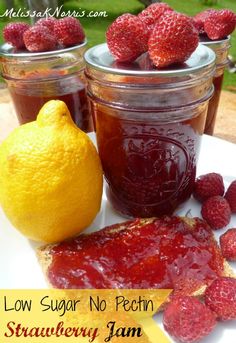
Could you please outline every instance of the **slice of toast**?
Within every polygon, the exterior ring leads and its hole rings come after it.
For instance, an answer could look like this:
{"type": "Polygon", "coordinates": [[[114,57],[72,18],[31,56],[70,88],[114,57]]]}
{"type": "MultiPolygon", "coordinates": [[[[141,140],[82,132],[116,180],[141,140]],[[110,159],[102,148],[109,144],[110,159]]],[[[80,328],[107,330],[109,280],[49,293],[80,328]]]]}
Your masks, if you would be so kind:
{"type": "Polygon", "coordinates": [[[198,218],[192,218],[171,216],[161,218],[139,219],[110,226],[88,235],[84,234],[64,242],[56,244],[43,246],[38,251],[38,257],[50,286],[57,288],[123,288],[127,289],[134,288],[172,288],[178,293],[186,295],[203,296],[206,286],[219,276],[229,276],[234,277],[234,273],[230,266],[224,258],[211,230],[205,221],[198,218]]]}

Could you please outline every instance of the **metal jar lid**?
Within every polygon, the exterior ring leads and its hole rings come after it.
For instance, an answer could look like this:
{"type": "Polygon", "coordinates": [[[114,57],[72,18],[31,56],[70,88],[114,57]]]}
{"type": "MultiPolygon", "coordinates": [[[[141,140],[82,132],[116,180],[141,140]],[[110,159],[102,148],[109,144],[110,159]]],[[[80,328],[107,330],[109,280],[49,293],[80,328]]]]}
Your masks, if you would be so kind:
{"type": "Polygon", "coordinates": [[[200,39],[200,43],[210,48],[215,52],[216,56],[216,63],[217,67],[219,67],[227,65],[228,61],[227,62],[228,51],[231,45],[230,44],[230,36],[220,40],[211,40],[207,37],[201,37],[200,39]]]}
{"type": "Polygon", "coordinates": [[[210,49],[203,45],[199,45],[195,51],[186,62],[180,65],[174,65],[167,68],[157,69],[151,62],[147,54],[144,54],[133,63],[120,63],[116,62],[110,52],[106,43],[104,43],[91,48],[86,52],[84,56],[88,69],[92,69],[103,73],[103,79],[105,78],[104,73],[116,75],[125,75],[141,77],[152,77],[158,76],[158,78],[163,78],[182,77],[201,73],[203,69],[213,70],[215,61],[215,53],[210,49]]]}
{"type": "Polygon", "coordinates": [[[107,44],[101,44],[90,49],[84,54],[86,64],[85,73],[87,80],[87,92],[89,97],[95,101],[117,108],[135,108],[135,111],[157,111],[167,108],[180,108],[205,102],[212,95],[212,80],[215,69],[215,53],[210,49],[203,45],[199,45],[196,50],[186,62],[180,65],[174,65],[164,69],[157,69],[150,60],[147,52],[141,56],[133,63],[117,63],[111,54],[108,49],[107,44]]]}
{"type": "Polygon", "coordinates": [[[2,44],[0,47],[0,56],[2,57],[6,57],[18,59],[42,59],[48,57],[52,57],[67,53],[74,52],[79,49],[85,47],[87,43],[86,39],[83,43],[74,46],[61,49],[58,49],[50,51],[40,52],[31,52],[27,51],[24,49],[15,51],[15,48],[11,45],[7,43],[2,44]]]}
{"type": "Polygon", "coordinates": [[[27,82],[31,80],[38,79],[36,80],[56,79],[63,76],[72,74],[85,68],[85,63],[83,57],[86,47],[86,40],[84,42],[78,45],[71,47],[49,51],[36,53],[28,52],[25,50],[21,50],[15,51],[11,45],[6,43],[0,46],[0,68],[2,76],[7,80],[18,80],[27,82]]]}

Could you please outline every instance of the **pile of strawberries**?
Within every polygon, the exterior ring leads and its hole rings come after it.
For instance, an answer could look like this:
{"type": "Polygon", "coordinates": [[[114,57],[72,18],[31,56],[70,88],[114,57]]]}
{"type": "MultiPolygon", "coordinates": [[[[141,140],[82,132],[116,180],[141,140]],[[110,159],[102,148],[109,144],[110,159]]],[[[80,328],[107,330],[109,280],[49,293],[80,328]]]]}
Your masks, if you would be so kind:
{"type": "MultiPolygon", "coordinates": [[[[195,183],[195,187],[193,195],[196,199],[202,203],[201,213],[204,220],[208,221],[207,222],[213,230],[221,229],[229,224],[232,214],[236,212],[236,179],[231,183],[226,192],[225,193],[225,189],[223,179],[221,175],[217,173],[208,173],[197,178],[195,183]]],[[[223,256],[230,261],[236,261],[236,228],[232,228],[220,237],[220,242],[223,256]]]]}
{"type": "Polygon", "coordinates": [[[173,338],[179,342],[188,343],[197,342],[212,332],[218,321],[223,321],[236,319],[236,279],[228,277],[222,277],[214,280],[207,288],[205,294],[205,304],[195,297],[187,296],[174,296],[171,301],[164,310],[163,319],[163,324],[165,329],[173,338]]]}
{"type": "MultiPolygon", "coordinates": [[[[175,339],[180,342],[187,343],[196,342],[208,335],[214,328],[218,320],[223,321],[236,319],[236,279],[229,277],[222,277],[213,281],[206,289],[204,303],[194,297],[188,296],[177,296],[173,295],[171,301],[167,306],[164,312],[163,321],[164,327],[169,334],[175,339]]],[[[222,176],[217,173],[208,173],[197,178],[195,182],[195,187],[193,195],[196,199],[202,203],[201,213],[203,218],[207,221],[211,228],[215,230],[222,228],[229,224],[231,215],[236,212],[236,180],[233,181],[225,192],[224,182],[222,176]]],[[[230,261],[236,261],[236,227],[226,231],[220,238],[220,243],[223,256],[230,261]]]]}
{"type": "Polygon", "coordinates": [[[66,17],[58,20],[53,17],[49,17],[47,18],[43,18],[36,22],[36,24],[32,26],[22,22],[10,23],[6,25],[3,31],[3,36],[5,41],[10,44],[17,49],[26,49],[31,52],[40,52],[54,50],[60,48],[72,46],[82,43],[85,39],[85,35],[82,27],[80,23],[76,18],[72,17],[66,17]]]}
{"type": "Polygon", "coordinates": [[[193,21],[195,26],[201,35],[206,35],[209,39],[214,40],[222,39],[230,34],[234,31],[236,23],[236,14],[229,10],[217,10],[209,9],[199,13],[193,17],[193,21]]]}
{"type": "Polygon", "coordinates": [[[150,57],[155,66],[161,68],[178,63],[182,63],[188,59],[197,47],[199,42],[199,34],[207,34],[210,39],[221,39],[233,32],[236,25],[236,14],[227,9],[221,10],[208,10],[200,13],[194,17],[190,17],[181,13],[176,13],[167,3],[155,3],[149,6],[136,16],[131,14],[124,14],[119,17],[111,24],[106,33],[108,47],[111,53],[118,62],[133,62],[142,54],[148,51],[150,57]]]}

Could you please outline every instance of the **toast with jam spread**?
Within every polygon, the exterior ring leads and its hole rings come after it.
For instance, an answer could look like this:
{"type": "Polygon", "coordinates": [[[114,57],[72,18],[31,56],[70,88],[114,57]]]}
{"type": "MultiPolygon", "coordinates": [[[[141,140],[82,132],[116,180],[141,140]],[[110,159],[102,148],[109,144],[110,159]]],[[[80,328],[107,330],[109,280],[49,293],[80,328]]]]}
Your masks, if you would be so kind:
{"type": "Polygon", "coordinates": [[[207,286],[216,278],[222,276],[229,276],[234,277],[233,271],[222,255],[213,233],[207,223],[199,218],[192,218],[172,216],[167,216],[160,218],[138,219],[109,226],[99,231],[89,234],[83,234],[69,240],[56,244],[43,246],[38,251],[38,257],[50,286],[63,289],[109,289],[113,288],[128,289],[173,289],[177,294],[187,295],[202,296],[207,286]]]}

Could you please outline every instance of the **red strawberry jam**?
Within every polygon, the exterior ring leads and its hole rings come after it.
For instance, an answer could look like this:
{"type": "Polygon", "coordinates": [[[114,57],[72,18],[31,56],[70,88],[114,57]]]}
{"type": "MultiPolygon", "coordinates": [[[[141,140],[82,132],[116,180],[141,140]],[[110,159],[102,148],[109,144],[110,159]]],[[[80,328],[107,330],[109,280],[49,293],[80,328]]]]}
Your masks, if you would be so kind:
{"type": "Polygon", "coordinates": [[[72,118],[76,125],[86,132],[92,131],[92,119],[89,112],[87,102],[86,92],[84,87],[82,88],[67,94],[58,94],[47,96],[46,94],[39,96],[28,94],[23,94],[19,93],[13,88],[9,88],[10,92],[16,111],[18,119],[20,124],[24,124],[35,120],[39,111],[44,104],[48,101],[54,99],[61,100],[65,102],[71,114],[72,118]]]}
{"type": "Polygon", "coordinates": [[[213,135],[214,131],[215,124],[217,112],[219,104],[222,86],[224,74],[221,75],[213,78],[214,89],[214,93],[211,99],[210,99],[208,108],[205,126],[204,133],[209,135],[213,135]]]}
{"type": "Polygon", "coordinates": [[[135,217],[148,217],[172,214],[175,209],[190,197],[193,190],[196,173],[196,163],[200,145],[200,135],[203,130],[205,118],[205,108],[194,118],[173,123],[159,123],[145,118],[136,122],[124,119],[112,114],[112,109],[107,110],[103,107],[92,103],[91,107],[96,119],[96,130],[99,152],[107,184],[107,196],[114,208],[123,215],[135,217]]]}
{"type": "Polygon", "coordinates": [[[186,294],[190,294],[200,286],[207,284],[219,276],[223,275],[223,258],[211,231],[207,223],[197,218],[192,219],[190,225],[179,217],[164,217],[160,219],[146,219],[114,225],[88,235],[83,234],[73,239],[60,243],[52,248],[50,252],[52,259],[47,275],[52,286],[58,288],[95,288],[99,289],[108,288],[136,289],[145,288],[180,288],[186,294]]]}
{"type": "Polygon", "coordinates": [[[200,36],[200,40],[202,44],[210,48],[215,52],[216,56],[216,69],[214,75],[213,81],[214,87],[214,92],[212,98],[210,99],[207,114],[204,132],[206,134],[212,135],[214,133],[214,129],[216,118],[219,103],[221,92],[224,74],[225,67],[228,63],[228,53],[230,46],[230,36],[219,40],[211,40],[204,36],[200,36]]]}
{"type": "Polygon", "coordinates": [[[11,47],[5,45],[1,46],[0,59],[0,64],[2,75],[7,83],[16,111],[17,116],[20,124],[24,124],[35,120],[41,107],[49,100],[56,99],[64,101],[68,107],[75,124],[83,130],[88,132],[93,130],[92,119],[89,112],[84,79],[84,62],[83,55],[85,50],[86,42],[72,47],[61,49],[56,49],[52,51],[38,52],[16,51],[11,47]]]}

